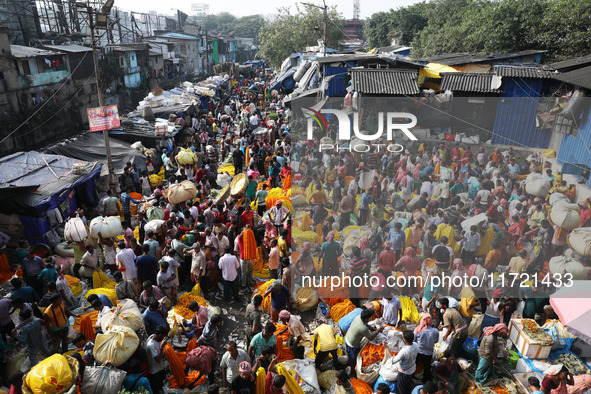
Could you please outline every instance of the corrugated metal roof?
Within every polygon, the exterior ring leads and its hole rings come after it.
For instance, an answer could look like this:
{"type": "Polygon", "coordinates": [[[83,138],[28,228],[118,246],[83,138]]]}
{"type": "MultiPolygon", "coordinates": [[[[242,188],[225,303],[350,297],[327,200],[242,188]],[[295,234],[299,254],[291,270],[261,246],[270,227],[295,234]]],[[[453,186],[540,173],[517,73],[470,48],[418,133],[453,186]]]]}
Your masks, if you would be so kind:
{"type": "Polygon", "coordinates": [[[40,56],[46,56],[63,55],[62,52],[46,50],[44,49],[32,47],[17,45],[10,45],[11,52],[14,57],[20,58],[24,58],[40,56]]]}
{"type": "Polygon", "coordinates": [[[44,45],[44,47],[60,51],[68,52],[73,53],[85,52],[92,51],[92,48],[76,44],[66,44],[62,45],[44,45]]]}
{"type": "MultiPolygon", "coordinates": [[[[441,73],[442,80],[440,86],[441,90],[450,90],[456,92],[466,92],[489,93],[496,93],[501,92],[499,88],[493,88],[494,79],[498,76],[492,74],[474,73],[461,73],[441,73]]],[[[500,83],[498,83],[499,87],[500,87],[500,83]]]]}
{"type": "Polygon", "coordinates": [[[591,64],[591,55],[586,55],[588,56],[579,57],[563,61],[550,64],[549,66],[556,70],[563,71],[569,71],[573,69],[580,68],[591,64]]]}
{"type": "Polygon", "coordinates": [[[414,70],[384,69],[351,69],[350,72],[352,79],[352,88],[360,92],[367,94],[383,94],[387,95],[406,94],[417,94],[420,92],[418,84],[418,72],[414,70]]]}
{"type": "Polygon", "coordinates": [[[452,66],[474,63],[492,63],[496,61],[501,60],[533,55],[540,54],[547,52],[546,50],[526,50],[505,54],[482,55],[466,53],[447,53],[420,59],[417,60],[428,63],[437,63],[452,66]]]}
{"type": "Polygon", "coordinates": [[[555,79],[574,85],[583,87],[591,90],[591,66],[587,66],[582,68],[581,68],[561,74],[558,74],[554,76],[555,79]]]}
{"type": "Polygon", "coordinates": [[[554,78],[558,73],[546,70],[539,69],[541,68],[525,67],[501,66],[495,66],[493,70],[495,74],[503,77],[526,78],[544,78],[542,79],[554,78]]]}

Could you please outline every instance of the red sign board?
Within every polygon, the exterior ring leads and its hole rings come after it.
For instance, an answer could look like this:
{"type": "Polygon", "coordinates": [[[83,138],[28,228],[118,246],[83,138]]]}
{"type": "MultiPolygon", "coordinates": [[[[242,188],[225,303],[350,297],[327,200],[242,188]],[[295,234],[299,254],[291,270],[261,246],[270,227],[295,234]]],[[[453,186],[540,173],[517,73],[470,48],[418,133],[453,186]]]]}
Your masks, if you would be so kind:
{"type": "Polygon", "coordinates": [[[117,105],[113,105],[111,106],[102,107],[94,108],[88,108],[87,110],[90,128],[90,132],[96,132],[106,130],[114,129],[120,127],[120,122],[117,105]]]}

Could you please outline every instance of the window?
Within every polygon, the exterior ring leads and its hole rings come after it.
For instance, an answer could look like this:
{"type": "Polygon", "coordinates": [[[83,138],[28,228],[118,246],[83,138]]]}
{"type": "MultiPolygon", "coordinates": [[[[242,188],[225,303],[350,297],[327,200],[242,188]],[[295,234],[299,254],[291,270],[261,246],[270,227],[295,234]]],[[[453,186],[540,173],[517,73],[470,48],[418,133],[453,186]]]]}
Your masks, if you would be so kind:
{"type": "Polygon", "coordinates": [[[131,61],[135,61],[135,55],[131,55],[131,61]]]}
{"type": "Polygon", "coordinates": [[[28,59],[26,59],[21,62],[23,70],[23,74],[26,75],[30,75],[31,73],[31,72],[28,59]]]}
{"type": "Polygon", "coordinates": [[[97,85],[96,83],[92,83],[94,84],[91,84],[91,94],[95,94],[99,91],[97,89],[97,85]]]}
{"type": "Polygon", "coordinates": [[[1,70],[0,73],[0,80],[4,80],[5,78],[4,79],[4,74],[1,70]]]}

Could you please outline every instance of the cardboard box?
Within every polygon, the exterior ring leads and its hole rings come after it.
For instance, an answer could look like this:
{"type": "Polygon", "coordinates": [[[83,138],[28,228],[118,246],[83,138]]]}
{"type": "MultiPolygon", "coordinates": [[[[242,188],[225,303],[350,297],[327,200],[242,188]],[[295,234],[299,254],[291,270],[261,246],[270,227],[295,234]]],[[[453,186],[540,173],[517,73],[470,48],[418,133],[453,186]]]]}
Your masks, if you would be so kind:
{"type": "Polygon", "coordinates": [[[543,359],[548,358],[552,345],[546,346],[542,346],[531,341],[531,339],[527,336],[523,330],[523,326],[520,319],[511,319],[509,326],[509,338],[524,357],[530,359],[543,359]]]}

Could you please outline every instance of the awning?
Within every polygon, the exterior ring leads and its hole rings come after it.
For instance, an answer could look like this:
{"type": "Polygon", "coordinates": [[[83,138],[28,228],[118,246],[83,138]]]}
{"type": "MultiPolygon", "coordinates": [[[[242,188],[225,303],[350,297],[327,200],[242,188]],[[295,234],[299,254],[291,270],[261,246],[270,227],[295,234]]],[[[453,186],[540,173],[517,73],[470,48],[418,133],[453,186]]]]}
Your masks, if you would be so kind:
{"type": "Polygon", "coordinates": [[[550,302],[553,308],[560,320],[567,328],[570,333],[590,344],[591,344],[591,281],[573,281],[571,287],[563,287],[554,294],[550,296],[550,302]]]}

